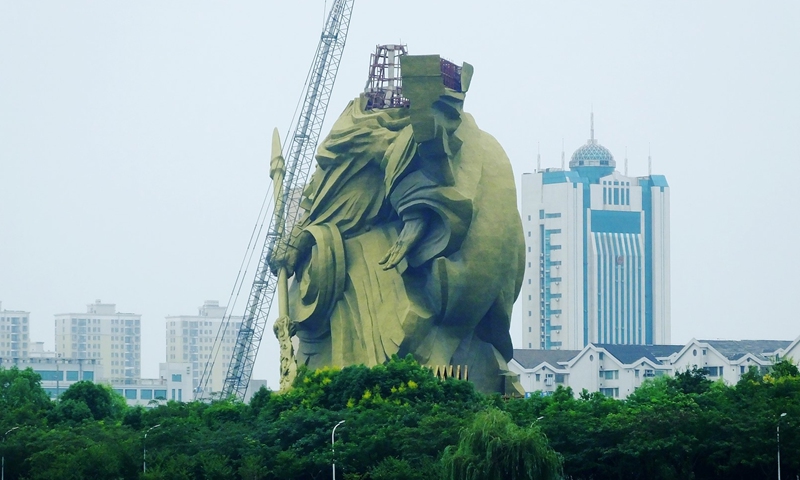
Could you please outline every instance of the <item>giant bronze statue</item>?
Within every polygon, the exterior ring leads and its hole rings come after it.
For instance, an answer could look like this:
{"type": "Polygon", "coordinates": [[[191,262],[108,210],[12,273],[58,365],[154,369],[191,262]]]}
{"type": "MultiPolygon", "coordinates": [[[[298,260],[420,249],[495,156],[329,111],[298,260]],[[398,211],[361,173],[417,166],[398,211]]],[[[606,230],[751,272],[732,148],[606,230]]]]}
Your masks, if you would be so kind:
{"type": "Polygon", "coordinates": [[[462,110],[474,69],[468,64],[458,67],[436,55],[418,56],[405,55],[399,58],[403,84],[389,92],[367,92],[350,102],[318,149],[317,166],[302,196],[300,217],[292,230],[286,254],[273,256],[270,264],[274,271],[284,270],[288,278],[288,317],[277,321],[275,331],[282,340],[284,381],[289,381],[295,363],[314,369],[326,366],[377,365],[396,355],[412,354],[421,364],[431,366],[459,366],[479,391],[508,393],[515,383],[506,366],[513,353],[509,330],[512,307],[520,289],[524,271],[524,242],[510,161],[496,139],[479,129],[473,117],[462,110]],[[295,351],[287,338],[296,334],[295,351]]]}

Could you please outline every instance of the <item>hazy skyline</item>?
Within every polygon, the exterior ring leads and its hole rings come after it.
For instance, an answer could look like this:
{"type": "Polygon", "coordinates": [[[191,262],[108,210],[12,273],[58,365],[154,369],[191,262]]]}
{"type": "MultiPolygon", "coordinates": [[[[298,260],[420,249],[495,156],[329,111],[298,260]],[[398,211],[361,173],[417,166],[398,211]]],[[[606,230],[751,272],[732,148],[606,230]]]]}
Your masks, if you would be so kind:
{"type": "MultiPolygon", "coordinates": [[[[267,186],[271,130],[277,126],[284,138],[319,37],[326,1],[272,2],[75,2],[0,2],[0,301],[5,309],[31,311],[31,339],[53,347],[53,316],[60,313],[80,312],[97,299],[116,304],[119,311],[143,314],[143,376],[157,377],[157,362],[165,360],[164,316],[194,314],[205,299],[226,304],[267,186]]],[[[672,340],[679,344],[694,338],[795,339],[800,333],[796,271],[800,267],[792,181],[800,176],[800,93],[800,2],[504,2],[500,3],[409,0],[390,10],[385,3],[356,1],[350,32],[323,134],[347,103],[363,89],[370,54],[378,43],[405,43],[412,54],[433,53],[476,66],[465,106],[482,128],[499,139],[513,163],[516,178],[535,169],[538,143],[544,167],[560,166],[562,138],[568,158],[589,137],[589,110],[594,109],[596,138],[613,153],[621,172],[627,147],[630,175],[646,175],[648,148],[653,154],[653,172],[667,176],[671,190],[672,340]]],[[[277,345],[268,329],[254,373],[277,386],[277,345]]],[[[520,323],[516,309],[511,334],[518,343],[520,323]]]]}

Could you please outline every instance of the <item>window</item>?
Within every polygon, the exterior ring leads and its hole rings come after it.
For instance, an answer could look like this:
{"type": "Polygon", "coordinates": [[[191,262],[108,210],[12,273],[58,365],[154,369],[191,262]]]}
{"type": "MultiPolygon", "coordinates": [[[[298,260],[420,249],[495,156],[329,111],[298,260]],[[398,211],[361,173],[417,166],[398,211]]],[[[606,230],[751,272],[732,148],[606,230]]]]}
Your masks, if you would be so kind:
{"type": "Polygon", "coordinates": [[[166,400],[167,395],[167,391],[168,390],[165,389],[161,390],[154,390],[154,395],[156,399],[159,399],[166,400]]]}
{"type": "Polygon", "coordinates": [[[538,374],[535,374],[535,379],[538,383],[540,380],[540,374],[536,373],[538,374]]]}
{"type": "Polygon", "coordinates": [[[611,398],[618,398],[619,396],[619,389],[617,388],[600,388],[599,390],[601,394],[611,398]]]}
{"type": "Polygon", "coordinates": [[[142,389],[140,392],[140,398],[144,400],[149,400],[153,399],[153,390],[151,389],[142,389]]]}
{"type": "Polygon", "coordinates": [[[703,369],[706,374],[710,377],[718,377],[723,375],[723,367],[712,366],[710,367],[706,367],[703,369]]]}
{"type": "Polygon", "coordinates": [[[181,382],[182,380],[182,375],[180,374],[172,374],[172,381],[175,382],[181,382]]]}
{"type": "Polygon", "coordinates": [[[125,398],[129,400],[133,400],[137,399],[137,390],[135,389],[125,389],[125,395],[124,393],[125,398]]]}
{"type": "Polygon", "coordinates": [[[654,370],[650,369],[645,369],[644,372],[644,377],[647,378],[651,378],[655,376],[655,374],[654,370]]]}
{"type": "Polygon", "coordinates": [[[67,371],[66,374],[66,380],[69,381],[78,381],[79,379],[79,372],[77,371],[67,371]]]}
{"type": "Polygon", "coordinates": [[[42,381],[63,381],[63,371],[37,371],[35,372],[41,376],[42,381]]]}
{"type": "Polygon", "coordinates": [[[619,371],[617,370],[603,370],[599,372],[601,378],[605,379],[606,380],[615,380],[619,379],[619,371]]]}

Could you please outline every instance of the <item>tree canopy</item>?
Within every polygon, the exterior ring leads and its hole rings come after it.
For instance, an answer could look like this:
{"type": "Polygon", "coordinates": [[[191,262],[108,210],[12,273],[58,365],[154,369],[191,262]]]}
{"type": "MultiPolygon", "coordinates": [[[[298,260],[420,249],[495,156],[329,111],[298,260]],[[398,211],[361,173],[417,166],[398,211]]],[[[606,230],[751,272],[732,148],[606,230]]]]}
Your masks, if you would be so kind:
{"type": "Polygon", "coordinates": [[[701,370],[650,380],[623,401],[584,391],[575,396],[569,388],[560,388],[551,396],[534,395],[526,399],[508,399],[476,393],[470,383],[452,379],[441,381],[411,359],[396,358],[385,365],[311,371],[300,369],[292,391],[282,395],[261,388],[248,404],[227,400],[211,402],[170,402],[148,408],[126,406],[124,399],[105,385],[76,382],[53,403],[40,386],[40,377],[31,370],[0,369],[0,435],[16,426],[0,447],[6,459],[6,479],[94,478],[99,479],[329,479],[334,459],[338,477],[346,480],[543,478],[598,479],[736,479],[769,478],[777,475],[775,428],[781,422],[782,475],[792,479],[800,470],[800,404],[800,377],[794,364],[779,361],[769,373],[747,372],[736,386],[709,381],[701,370]],[[142,472],[143,437],[147,431],[147,475],[142,472]],[[342,420],[346,422],[336,431],[335,456],[331,448],[331,429],[342,420]]]}

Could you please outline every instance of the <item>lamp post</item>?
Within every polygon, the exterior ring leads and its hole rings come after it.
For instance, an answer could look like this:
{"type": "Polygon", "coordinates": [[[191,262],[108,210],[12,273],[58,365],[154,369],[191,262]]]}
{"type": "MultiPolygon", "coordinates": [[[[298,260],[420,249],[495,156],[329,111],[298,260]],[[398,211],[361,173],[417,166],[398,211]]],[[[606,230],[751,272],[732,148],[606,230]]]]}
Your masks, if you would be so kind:
{"type": "Polygon", "coordinates": [[[61,355],[62,354],[58,353],[57,352],[55,360],[56,366],[56,398],[57,400],[60,394],[60,378],[61,374],[59,366],[61,355]]]}
{"type": "Polygon", "coordinates": [[[342,420],[335,425],[332,431],[331,439],[332,455],[332,470],[333,480],[337,479],[336,478],[335,457],[335,450],[334,446],[335,438],[335,434],[336,428],[345,423],[345,420],[342,420]]]}
{"type": "Polygon", "coordinates": [[[540,416],[534,420],[531,424],[531,428],[539,421],[543,419],[544,417],[545,416],[540,416]]]}
{"type": "Polygon", "coordinates": [[[146,473],[146,438],[150,431],[156,428],[161,426],[161,424],[157,424],[157,425],[150,427],[146,432],[144,436],[143,445],[143,473],[147,474],[146,473]]]}
{"type": "Polygon", "coordinates": [[[0,467],[0,480],[4,480],[5,455],[5,440],[7,435],[13,431],[21,427],[17,426],[10,429],[4,433],[2,442],[3,446],[2,459],[2,467],[0,467]]]}
{"type": "Polygon", "coordinates": [[[778,419],[776,432],[777,436],[777,456],[778,476],[778,480],[781,480],[781,473],[780,450],[780,425],[781,419],[787,415],[787,413],[781,413],[778,419]]]}

